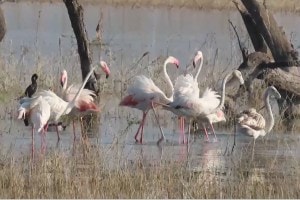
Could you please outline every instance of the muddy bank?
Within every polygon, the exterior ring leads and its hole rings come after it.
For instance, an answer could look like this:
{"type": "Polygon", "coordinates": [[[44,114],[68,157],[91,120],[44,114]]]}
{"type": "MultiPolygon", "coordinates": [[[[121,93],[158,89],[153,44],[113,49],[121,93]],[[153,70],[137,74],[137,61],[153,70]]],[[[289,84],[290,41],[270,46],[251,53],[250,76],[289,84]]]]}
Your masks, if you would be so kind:
{"type": "MultiPolygon", "coordinates": [[[[80,3],[85,4],[105,4],[117,6],[129,6],[134,8],[137,7],[154,7],[185,8],[204,10],[211,9],[225,10],[226,9],[235,9],[234,4],[233,6],[232,0],[175,0],[171,0],[167,1],[163,0],[81,0],[80,3]]],[[[300,0],[270,0],[266,2],[267,7],[275,11],[300,12],[300,0]]],[[[34,3],[38,2],[45,3],[49,3],[63,2],[60,0],[21,0],[9,0],[6,2],[24,2],[26,1],[34,3]]],[[[259,2],[263,2],[263,0],[258,0],[259,2]]]]}

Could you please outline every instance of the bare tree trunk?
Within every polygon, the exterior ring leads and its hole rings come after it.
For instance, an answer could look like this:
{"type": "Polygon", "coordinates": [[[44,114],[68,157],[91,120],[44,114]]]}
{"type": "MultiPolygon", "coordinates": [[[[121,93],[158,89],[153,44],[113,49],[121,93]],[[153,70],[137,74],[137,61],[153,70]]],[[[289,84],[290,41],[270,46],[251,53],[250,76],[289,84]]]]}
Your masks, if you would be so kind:
{"type": "Polygon", "coordinates": [[[4,37],[6,33],[6,24],[5,19],[2,8],[0,6],[0,43],[4,37]]]}
{"type": "MultiPolygon", "coordinates": [[[[255,78],[261,79],[268,85],[273,85],[278,89],[282,96],[282,100],[278,100],[280,110],[287,119],[294,119],[296,115],[300,116],[300,90],[297,88],[300,88],[300,67],[299,69],[300,63],[298,59],[298,52],[294,49],[292,44],[288,40],[282,28],[278,26],[272,14],[266,7],[261,5],[255,0],[240,0],[244,5],[234,2],[237,8],[240,13],[248,32],[255,50],[255,52],[248,54],[246,58],[243,59],[243,63],[238,68],[243,74],[246,81],[247,90],[251,95],[252,89],[252,83],[255,78]],[[293,116],[290,116],[292,112],[293,116]]],[[[232,95],[232,99],[238,94],[245,92],[240,89],[235,95],[232,95]]],[[[244,58],[245,57],[242,48],[241,50],[244,58]]]]}
{"type": "MultiPolygon", "coordinates": [[[[77,0],[63,0],[65,4],[68,11],[69,16],[74,33],[76,37],[81,66],[82,77],[83,81],[84,79],[89,72],[91,68],[91,59],[89,47],[89,42],[87,37],[87,33],[85,27],[83,17],[83,9],[81,5],[79,4],[77,0]]],[[[91,77],[85,87],[96,92],[95,83],[95,79],[91,77]]]]}

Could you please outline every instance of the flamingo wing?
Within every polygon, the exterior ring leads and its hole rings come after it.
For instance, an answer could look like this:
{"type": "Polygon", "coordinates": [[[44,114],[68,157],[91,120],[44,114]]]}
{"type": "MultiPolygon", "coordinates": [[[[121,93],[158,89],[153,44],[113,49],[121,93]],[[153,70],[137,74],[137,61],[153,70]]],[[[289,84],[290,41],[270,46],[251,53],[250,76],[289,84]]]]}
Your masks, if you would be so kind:
{"type": "Polygon", "coordinates": [[[256,130],[261,130],[265,128],[266,123],[264,117],[260,114],[256,112],[254,113],[250,113],[246,114],[244,113],[239,117],[238,122],[240,125],[244,125],[248,126],[253,129],[256,130]]]}
{"type": "MultiPolygon", "coordinates": [[[[69,102],[70,101],[73,99],[80,88],[80,85],[73,85],[73,84],[69,86],[64,93],[63,98],[64,100],[69,102]]],[[[94,101],[94,98],[92,98],[96,96],[95,92],[94,94],[94,91],[87,89],[83,89],[80,95],[79,96],[78,100],[81,101],[85,101],[83,102],[89,103],[94,101]]]]}

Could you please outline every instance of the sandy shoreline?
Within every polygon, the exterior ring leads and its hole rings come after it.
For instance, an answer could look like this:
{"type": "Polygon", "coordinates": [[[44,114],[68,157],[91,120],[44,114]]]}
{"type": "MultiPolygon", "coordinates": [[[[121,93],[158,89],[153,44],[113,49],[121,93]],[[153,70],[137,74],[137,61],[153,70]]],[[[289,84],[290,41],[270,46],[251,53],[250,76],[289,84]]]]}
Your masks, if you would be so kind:
{"type": "MultiPolygon", "coordinates": [[[[85,4],[107,4],[115,6],[129,6],[134,8],[143,7],[160,7],[179,8],[200,9],[198,10],[205,9],[203,10],[210,9],[216,9],[220,10],[229,9],[235,9],[234,4],[233,6],[232,0],[79,0],[80,3],[85,4]]],[[[266,0],[266,4],[269,9],[276,11],[296,12],[300,12],[300,0],[266,0]]],[[[46,3],[55,3],[62,2],[62,0],[9,0],[6,2],[14,2],[19,3],[17,2],[46,3]]],[[[263,2],[263,0],[258,0],[259,2],[263,2]]]]}

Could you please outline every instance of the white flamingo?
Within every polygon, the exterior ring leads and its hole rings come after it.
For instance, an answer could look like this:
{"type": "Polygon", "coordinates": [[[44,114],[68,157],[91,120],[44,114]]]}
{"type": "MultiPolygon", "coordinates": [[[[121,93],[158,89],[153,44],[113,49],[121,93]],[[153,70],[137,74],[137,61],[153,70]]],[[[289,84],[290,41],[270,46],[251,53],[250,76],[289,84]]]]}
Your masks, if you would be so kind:
{"type": "Polygon", "coordinates": [[[271,107],[270,102],[270,96],[274,96],[277,100],[278,99],[282,98],[280,94],[274,86],[270,86],[265,90],[264,95],[264,102],[267,110],[268,116],[270,120],[267,127],[266,126],[266,121],[264,117],[261,114],[257,113],[255,109],[253,108],[243,111],[240,115],[237,120],[238,124],[237,125],[237,132],[243,134],[247,135],[254,138],[255,139],[260,136],[262,137],[264,136],[271,131],[274,125],[274,118],[271,107]]]}
{"type": "MultiPolygon", "coordinates": [[[[45,102],[46,101],[49,104],[51,111],[50,119],[47,121],[52,121],[56,124],[61,116],[65,115],[70,113],[73,108],[74,108],[79,97],[86,83],[93,72],[95,68],[93,67],[86,77],[81,87],[78,91],[74,97],[71,101],[67,102],[58,96],[53,92],[50,90],[43,90],[39,92],[38,92],[36,96],[39,97],[41,96],[45,102]]],[[[59,141],[60,139],[58,129],[56,128],[58,139],[59,141]]]]}
{"type": "Polygon", "coordinates": [[[157,103],[167,104],[173,101],[173,90],[174,90],[172,82],[167,72],[166,67],[168,63],[174,64],[178,69],[179,61],[175,58],[171,56],[165,60],[163,68],[163,72],[166,80],[172,91],[172,95],[168,98],[163,91],[155,85],[152,79],[148,78],[143,75],[136,76],[133,83],[127,90],[128,95],[122,99],[119,105],[122,106],[127,106],[133,108],[139,109],[143,112],[143,116],[138,129],[134,137],[137,142],[142,143],[144,123],[149,110],[153,109],[156,119],[160,129],[161,134],[161,138],[157,141],[158,145],[164,139],[164,135],[158,120],[154,107],[157,106],[157,103]],[[141,133],[140,139],[137,139],[139,133],[141,133]]]}
{"type": "MultiPolygon", "coordinates": [[[[196,67],[196,65],[200,59],[200,62],[198,66],[198,69],[195,75],[194,80],[198,85],[198,77],[200,74],[203,64],[203,53],[201,51],[197,51],[197,52],[193,60],[193,65],[195,69],[196,67]]],[[[180,122],[180,126],[179,124],[181,137],[179,139],[179,143],[181,143],[181,138],[183,138],[183,143],[186,143],[185,133],[184,130],[185,130],[184,126],[185,122],[184,121],[184,117],[180,115],[182,114],[179,112],[175,113],[179,116],[180,122]]],[[[198,93],[201,91],[199,90],[199,92],[198,91],[194,91],[198,93]]],[[[184,76],[186,75],[182,75],[180,76],[184,76]]],[[[198,88],[199,89],[199,86],[198,88]]]]}
{"type": "MultiPolygon", "coordinates": [[[[225,120],[226,120],[225,117],[223,110],[222,110],[224,106],[225,100],[225,93],[226,83],[228,82],[229,78],[233,76],[235,79],[236,77],[242,86],[244,84],[244,80],[240,71],[236,70],[234,70],[234,71],[226,75],[223,81],[222,86],[222,90],[221,101],[218,100],[220,99],[215,100],[211,100],[211,104],[219,107],[213,112],[207,115],[205,120],[203,122],[201,119],[197,119],[198,124],[199,123],[202,123],[203,128],[206,134],[208,140],[209,140],[208,135],[206,129],[206,123],[208,123],[214,135],[214,136],[216,140],[216,136],[215,131],[213,127],[213,123],[219,122],[225,120]]],[[[203,95],[212,97],[211,99],[217,94],[215,91],[208,89],[207,88],[203,95]]]]}
{"type": "MultiPolygon", "coordinates": [[[[85,115],[92,113],[99,112],[100,110],[98,106],[94,103],[94,98],[96,95],[94,91],[87,89],[83,89],[81,93],[75,103],[75,106],[69,114],[70,115],[74,117],[75,116],[79,116],[82,124],[82,117],[85,115]]],[[[73,84],[68,87],[67,86],[68,78],[67,71],[63,70],[61,74],[60,83],[61,81],[62,91],[62,98],[66,101],[68,102],[72,100],[75,96],[80,87],[80,85],[73,85],[73,84]]],[[[110,74],[110,70],[108,66],[105,61],[100,61],[99,65],[102,70],[106,75],[107,78],[110,74]]],[[[75,123],[73,119],[73,129],[74,139],[76,138],[75,131],[75,123]]]]}
{"type": "MultiPolygon", "coordinates": [[[[226,76],[223,81],[223,90],[221,100],[220,102],[219,97],[216,92],[210,90],[206,90],[212,92],[204,92],[200,98],[199,95],[199,89],[198,84],[190,74],[183,76],[179,76],[175,84],[174,97],[174,101],[164,106],[164,108],[171,111],[175,113],[175,114],[179,112],[184,116],[189,118],[198,120],[203,124],[207,123],[211,123],[210,120],[209,115],[216,112],[222,108],[222,102],[225,101],[225,86],[227,81],[229,77],[234,76],[238,78],[242,84],[243,80],[241,73],[237,70],[233,70],[235,71],[226,76]],[[220,104],[216,104],[217,101],[220,104]]],[[[189,135],[190,133],[190,122],[189,124],[189,135]]]]}
{"type": "Polygon", "coordinates": [[[18,119],[23,119],[27,118],[29,123],[32,127],[32,156],[34,152],[34,136],[35,132],[42,134],[42,143],[41,141],[42,146],[43,146],[45,138],[45,132],[47,128],[47,123],[50,117],[50,115],[51,111],[50,106],[47,101],[44,100],[43,97],[39,96],[40,97],[28,98],[22,98],[20,101],[20,106],[18,109],[18,119]]]}

